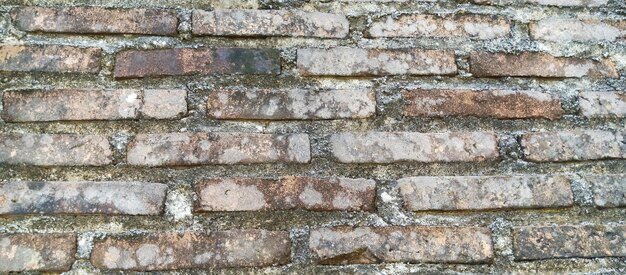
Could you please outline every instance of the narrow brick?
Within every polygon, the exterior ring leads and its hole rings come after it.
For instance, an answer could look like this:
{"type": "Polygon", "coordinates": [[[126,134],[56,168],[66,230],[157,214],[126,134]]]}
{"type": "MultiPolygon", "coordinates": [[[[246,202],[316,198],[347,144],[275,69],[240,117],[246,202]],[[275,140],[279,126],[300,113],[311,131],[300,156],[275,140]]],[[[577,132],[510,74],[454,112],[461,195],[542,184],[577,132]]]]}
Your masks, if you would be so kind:
{"type": "Polygon", "coordinates": [[[298,10],[218,10],[212,11],[194,10],[192,17],[193,35],[233,36],[240,36],[247,37],[262,36],[316,37],[323,38],[343,38],[347,36],[349,29],[349,23],[346,17],[342,15],[317,12],[309,12],[298,10]]]}
{"type": "Polygon", "coordinates": [[[126,50],[117,54],[114,74],[115,78],[136,78],[166,76],[187,75],[234,74],[280,74],[280,60],[279,51],[274,49],[257,49],[223,48],[214,49],[202,48],[177,48],[175,49],[143,50],[126,50]]]}
{"type": "Polygon", "coordinates": [[[413,211],[432,210],[465,210],[488,209],[537,208],[551,208],[573,206],[573,196],[568,178],[564,176],[528,176],[523,176],[477,176],[419,177],[403,178],[399,180],[400,192],[408,209],[413,211]]]}
{"type": "Polygon", "coordinates": [[[214,231],[208,234],[188,232],[184,233],[155,233],[136,236],[110,236],[102,240],[96,241],[90,258],[93,265],[98,268],[103,269],[146,271],[206,268],[247,267],[259,267],[285,264],[290,262],[290,241],[288,231],[242,230],[232,230],[230,231],[214,231]]]}
{"type": "Polygon", "coordinates": [[[71,46],[53,45],[0,45],[0,71],[31,72],[75,73],[97,73],[100,69],[100,63],[101,49],[97,48],[80,48],[71,46]]]}
{"type": "Polygon", "coordinates": [[[117,214],[140,215],[157,215],[162,213],[167,185],[158,183],[136,182],[9,182],[0,184],[0,214],[6,215],[29,214],[117,214]]]}
{"type": "Polygon", "coordinates": [[[10,122],[82,120],[110,120],[148,118],[164,119],[169,118],[175,118],[187,112],[186,99],[186,90],[134,90],[130,89],[110,90],[76,90],[60,89],[62,90],[6,91],[3,96],[3,108],[2,116],[3,120],[10,122]]]}
{"type": "Polygon", "coordinates": [[[316,211],[337,211],[341,210],[356,211],[372,211],[375,207],[374,203],[376,194],[374,181],[365,179],[298,177],[288,176],[290,177],[282,177],[278,180],[258,178],[214,178],[203,181],[196,185],[196,189],[199,199],[196,209],[202,211],[245,211],[306,209],[316,211]]]}
{"type": "Polygon", "coordinates": [[[536,162],[551,162],[582,160],[611,159],[621,159],[626,158],[626,133],[616,133],[608,131],[596,130],[571,130],[573,131],[528,133],[523,135],[521,142],[526,159],[536,162]]]}
{"type": "Polygon", "coordinates": [[[559,98],[548,94],[536,92],[518,91],[487,90],[483,91],[463,90],[418,90],[403,91],[403,98],[405,102],[404,113],[405,116],[437,117],[462,116],[491,117],[501,119],[544,118],[554,120],[559,118],[563,113],[559,98]]]}
{"type": "Polygon", "coordinates": [[[394,50],[348,48],[341,47],[328,49],[298,49],[297,54],[297,66],[301,74],[306,75],[349,76],[372,76],[395,75],[453,75],[457,73],[454,52],[447,50],[398,49],[394,50]]]}
{"type": "Polygon", "coordinates": [[[513,233],[514,256],[518,260],[535,260],[557,258],[570,258],[579,257],[586,258],[609,257],[622,257],[626,256],[626,226],[605,226],[601,225],[591,226],[565,226],[535,227],[522,227],[514,228],[513,233]]]}
{"type": "Polygon", "coordinates": [[[579,95],[579,106],[581,115],[590,118],[601,118],[620,117],[618,118],[626,117],[626,92],[581,92],[579,95]]]}
{"type": "Polygon", "coordinates": [[[477,227],[411,227],[363,227],[353,228],[347,227],[321,228],[311,231],[309,239],[309,246],[313,254],[319,259],[321,264],[369,264],[385,262],[431,263],[487,263],[493,259],[493,248],[489,229],[477,227]]]}
{"type": "Polygon", "coordinates": [[[485,15],[465,14],[440,15],[418,14],[405,14],[398,16],[388,16],[377,22],[373,23],[369,30],[370,37],[465,37],[481,39],[493,39],[505,37],[510,35],[510,25],[506,19],[501,17],[485,15]]]}
{"type": "Polygon", "coordinates": [[[492,133],[486,132],[459,132],[435,133],[388,132],[371,132],[367,133],[341,133],[332,135],[330,139],[332,154],[342,163],[391,163],[408,161],[423,162],[471,162],[493,160],[498,157],[498,144],[496,136],[492,133]]]}
{"type": "Polygon", "coordinates": [[[373,90],[329,90],[317,91],[298,89],[270,90],[266,89],[237,90],[229,89],[221,89],[210,93],[208,100],[207,112],[209,117],[220,119],[257,119],[282,120],[297,119],[301,120],[324,119],[357,118],[366,118],[375,115],[376,101],[373,90]]]}
{"type": "Polygon", "coordinates": [[[68,271],[71,267],[75,260],[74,256],[76,252],[76,238],[75,234],[65,234],[61,233],[49,234],[20,233],[14,234],[0,234],[0,272],[13,272],[34,271],[57,272],[68,271]]]}
{"type": "Polygon", "coordinates": [[[541,77],[549,77],[562,78],[573,77],[618,78],[618,73],[613,62],[609,59],[596,60],[570,57],[556,57],[542,53],[525,52],[518,55],[502,53],[472,52],[470,55],[470,70],[473,75],[480,77],[514,76],[526,77],[530,76],[541,77]]]}
{"type": "Polygon", "coordinates": [[[610,174],[608,175],[587,175],[583,176],[584,180],[589,184],[593,194],[593,201],[596,206],[604,208],[615,207],[626,207],[626,174],[610,174]]]}
{"type": "Polygon", "coordinates": [[[22,31],[35,32],[66,33],[95,34],[143,34],[166,35],[175,35],[177,31],[178,19],[174,10],[149,9],[116,9],[97,7],[78,7],[56,8],[34,7],[19,7],[11,10],[11,16],[16,27],[22,31]]]}
{"type": "Polygon", "coordinates": [[[0,134],[0,163],[11,164],[19,164],[45,166],[103,166],[111,163],[113,154],[109,143],[106,136],[98,135],[51,134],[0,134]]]}
{"type": "Polygon", "coordinates": [[[589,41],[614,41],[619,38],[623,38],[626,34],[626,29],[621,29],[619,24],[608,22],[591,21],[589,20],[585,21],[576,19],[556,17],[552,17],[529,23],[530,34],[533,39],[561,42],[578,41],[582,42],[589,41]]]}
{"type": "Polygon", "coordinates": [[[262,163],[306,163],[310,161],[310,146],[307,134],[290,134],[286,135],[251,133],[167,133],[165,134],[138,134],[130,144],[127,155],[127,162],[132,165],[151,166],[168,166],[214,164],[239,164],[262,163]]]}
{"type": "Polygon", "coordinates": [[[481,4],[486,4],[501,5],[506,6],[518,4],[518,5],[525,4],[533,4],[549,6],[570,7],[597,7],[606,5],[608,2],[608,0],[470,0],[474,3],[481,4]]]}

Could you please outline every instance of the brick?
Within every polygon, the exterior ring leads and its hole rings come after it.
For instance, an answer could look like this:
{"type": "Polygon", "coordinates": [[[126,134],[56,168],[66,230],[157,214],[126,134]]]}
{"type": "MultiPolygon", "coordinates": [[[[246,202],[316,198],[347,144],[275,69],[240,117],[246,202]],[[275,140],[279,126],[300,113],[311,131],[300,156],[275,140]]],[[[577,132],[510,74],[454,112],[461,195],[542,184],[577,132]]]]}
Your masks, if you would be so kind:
{"type": "Polygon", "coordinates": [[[551,208],[573,206],[573,196],[568,178],[563,176],[549,176],[545,175],[535,176],[519,175],[521,176],[461,176],[439,177],[417,177],[403,178],[398,181],[400,192],[408,209],[412,211],[435,210],[465,210],[490,209],[539,208],[551,208]]]}
{"type": "Polygon", "coordinates": [[[572,131],[527,133],[522,136],[521,143],[524,154],[527,160],[535,162],[552,162],[582,160],[611,159],[615,159],[626,158],[626,145],[625,141],[626,133],[614,133],[609,131],[595,130],[570,130],[572,131]]]}
{"type": "Polygon", "coordinates": [[[328,49],[298,49],[297,54],[297,66],[301,74],[307,76],[321,75],[334,76],[373,76],[396,75],[453,75],[457,73],[454,52],[447,50],[398,49],[394,50],[349,48],[341,47],[328,49]]]}
{"type": "Polygon", "coordinates": [[[493,250],[489,228],[469,227],[410,227],[364,227],[353,228],[347,227],[321,228],[310,231],[309,246],[313,254],[319,259],[321,264],[369,264],[385,262],[422,263],[487,263],[493,259],[493,250]]]}
{"type": "Polygon", "coordinates": [[[76,238],[75,234],[56,233],[52,234],[16,233],[14,234],[0,234],[0,272],[42,271],[53,272],[57,272],[68,271],[71,267],[75,260],[74,256],[76,252],[76,238]]]}
{"type": "Polygon", "coordinates": [[[403,98],[405,102],[403,115],[408,116],[435,117],[462,116],[491,117],[500,119],[545,118],[553,120],[560,118],[563,113],[559,98],[548,94],[536,92],[518,91],[486,90],[482,91],[464,90],[417,90],[403,91],[403,98]]]}
{"type": "Polygon", "coordinates": [[[100,63],[101,49],[97,48],[81,48],[69,46],[55,45],[0,45],[0,71],[31,72],[73,73],[97,73],[100,69],[100,63]]]}
{"type": "Polygon", "coordinates": [[[116,214],[141,215],[158,215],[162,213],[167,185],[158,183],[136,182],[9,182],[0,184],[0,214],[8,215],[27,214],[116,214]]]}
{"type": "Polygon", "coordinates": [[[19,164],[43,166],[103,166],[111,163],[113,154],[110,145],[106,136],[98,135],[51,134],[22,134],[0,133],[0,163],[11,164],[19,164]]]}
{"type": "Polygon", "coordinates": [[[290,239],[287,231],[243,230],[232,230],[230,231],[214,231],[208,234],[190,232],[182,233],[155,233],[136,236],[110,236],[102,240],[96,241],[90,258],[93,265],[98,268],[105,269],[145,271],[202,268],[249,267],[259,267],[285,264],[290,262],[290,239]]]}
{"type": "Polygon", "coordinates": [[[132,165],[151,166],[168,166],[214,164],[240,164],[263,163],[306,163],[310,161],[310,146],[307,134],[290,134],[286,135],[251,133],[168,133],[164,134],[138,134],[128,147],[127,162],[132,165]]]}
{"type": "Polygon", "coordinates": [[[604,226],[600,225],[592,226],[572,226],[564,225],[562,226],[536,227],[522,227],[514,228],[513,233],[514,256],[516,260],[534,260],[556,258],[567,258],[582,257],[586,258],[601,257],[622,257],[626,256],[626,226],[604,226]]]}
{"type": "Polygon", "coordinates": [[[626,34],[626,30],[620,29],[618,24],[612,24],[608,22],[588,21],[584,21],[576,19],[566,18],[552,17],[529,23],[530,34],[533,39],[561,42],[578,41],[582,42],[587,41],[614,41],[619,38],[623,38],[626,34]]]}
{"type": "Polygon", "coordinates": [[[220,89],[209,94],[207,111],[209,117],[220,119],[257,119],[280,120],[297,119],[302,120],[323,119],[358,118],[367,118],[375,115],[376,109],[376,100],[373,90],[330,90],[316,91],[300,89],[285,89],[279,90],[257,89],[246,90],[220,89]]]}
{"type": "Polygon", "coordinates": [[[527,76],[561,78],[574,77],[617,78],[618,74],[614,64],[610,59],[595,60],[571,57],[556,57],[542,53],[529,52],[525,52],[518,55],[502,53],[472,52],[470,55],[470,71],[474,76],[483,77],[512,76],[529,77],[527,76]]]}
{"type": "Polygon", "coordinates": [[[581,115],[590,118],[626,117],[626,92],[581,92],[579,95],[579,106],[581,115]]]}
{"type": "Polygon", "coordinates": [[[178,48],[174,49],[144,50],[128,50],[120,52],[116,55],[116,62],[114,72],[115,78],[136,78],[166,76],[187,75],[236,74],[267,74],[274,75],[280,73],[280,60],[279,51],[274,49],[258,49],[224,48],[213,49],[201,48],[178,48]]]}
{"type": "Polygon", "coordinates": [[[389,132],[371,132],[367,133],[341,133],[332,135],[330,139],[332,154],[339,162],[346,163],[392,163],[409,161],[422,162],[469,162],[493,160],[498,157],[498,144],[496,136],[492,133],[484,132],[459,132],[437,133],[389,132]]]}
{"type": "Polygon", "coordinates": [[[375,209],[374,203],[376,194],[374,181],[365,179],[297,177],[289,176],[277,180],[258,178],[214,178],[205,180],[196,185],[196,189],[199,199],[196,209],[202,211],[244,211],[304,209],[318,211],[346,210],[351,211],[371,211],[375,209]]]}
{"type": "Polygon", "coordinates": [[[606,175],[584,175],[583,178],[589,184],[593,194],[593,201],[596,206],[604,208],[615,207],[622,207],[626,206],[626,174],[610,174],[606,175]]]}
{"type": "Polygon", "coordinates": [[[493,39],[505,37],[510,35],[510,24],[502,17],[483,15],[466,14],[462,15],[458,14],[447,15],[411,14],[405,14],[398,16],[388,16],[377,22],[373,23],[369,30],[369,36],[374,37],[465,37],[481,39],[493,39]]]}
{"type": "Polygon", "coordinates": [[[550,6],[569,7],[597,7],[606,5],[608,2],[608,0],[472,0],[473,3],[482,4],[486,4],[503,5],[505,6],[517,4],[533,4],[550,6]]]}
{"type": "Polygon", "coordinates": [[[325,38],[343,38],[347,36],[349,29],[349,23],[346,17],[342,15],[317,12],[309,12],[298,10],[218,10],[212,11],[194,10],[192,17],[193,35],[200,35],[227,36],[241,36],[245,37],[264,36],[314,37],[325,38]]]}
{"type": "Polygon", "coordinates": [[[2,119],[11,122],[47,121],[86,120],[109,120],[151,118],[163,119],[170,118],[175,118],[187,112],[186,99],[186,90],[134,90],[130,89],[108,90],[74,90],[62,89],[60,90],[8,91],[4,93],[2,119]]]}
{"type": "Polygon", "coordinates": [[[95,34],[143,34],[166,35],[176,35],[177,31],[178,19],[174,10],[149,9],[116,9],[97,7],[78,7],[56,8],[34,7],[19,7],[11,10],[11,16],[16,27],[22,31],[35,32],[66,33],[95,34]]]}

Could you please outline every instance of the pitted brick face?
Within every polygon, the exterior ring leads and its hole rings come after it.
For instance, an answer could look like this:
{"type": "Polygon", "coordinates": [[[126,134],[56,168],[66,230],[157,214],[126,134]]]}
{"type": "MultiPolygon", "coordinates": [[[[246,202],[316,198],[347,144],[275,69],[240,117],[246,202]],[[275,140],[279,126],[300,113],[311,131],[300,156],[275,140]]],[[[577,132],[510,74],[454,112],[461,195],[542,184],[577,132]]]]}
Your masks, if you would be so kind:
{"type": "Polygon", "coordinates": [[[77,242],[75,234],[58,233],[50,234],[16,233],[18,234],[0,234],[0,272],[13,272],[34,271],[57,272],[68,271],[74,262],[77,242]]]}
{"type": "Polygon", "coordinates": [[[481,39],[493,39],[505,37],[510,35],[510,24],[502,17],[479,15],[443,15],[405,14],[398,16],[388,16],[377,22],[373,23],[368,32],[371,37],[467,37],[481,39]]]}
{"type": "Polygon", "coordinates": [[[85,47],[87,48],[59,45],[0,45],[0,71],[29,72],[71,73],[97,73],[100,69],[101,48],[85,47]]]}
{"type": "Polygon", "coordinates": [[[538,40],[545,40],[558,42],[581,41],[613,41],[626,36],[626,26],[615,22],[602,22],[587,20],[582,20],[556,17],[552,17],[533,22],[529,25],[531,37],[538,40]]]}
{"type": "Polygon", "coordinates": [[[596,206],[604,208],[615,207],[626,207],[626,174],[608,174],[606,175],[584,175],[583,178],[589,185],[593,194],[593,201],[596,206]]]}
{"type": "Polygon", "coordinates": [[[626,133],[615,133],[610,131],[594,130],[576,131],[548,132],[527,133],[523,135],[521,141],[525,157],[530,161],[537,162],[553,162],[583,160],[612,159],[622,159],[626,158],[626,142],[625,144],[626,133]]]}
{"type": "Polygon", "coordinates": [[[579,95],[579,106],[581,115],[582,115],[588,118],[615,118],[626,117],[626,92],[581,92],[579,95]]]}

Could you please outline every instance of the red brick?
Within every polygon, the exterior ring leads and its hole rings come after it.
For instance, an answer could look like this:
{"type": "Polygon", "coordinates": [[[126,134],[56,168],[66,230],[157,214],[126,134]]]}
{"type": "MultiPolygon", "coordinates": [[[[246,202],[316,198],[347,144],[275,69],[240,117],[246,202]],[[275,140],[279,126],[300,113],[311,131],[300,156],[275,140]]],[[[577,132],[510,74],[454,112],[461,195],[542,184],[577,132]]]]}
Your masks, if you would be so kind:
{"type": "Polygon", "coordinates": [[[290,248],[291,244],[288,233],[284,231],[244,230],[232,230],[230,231],[214,231],[208,234],[188,232],[184,233],[156,233],[133,236],[110,236],[101,241],[96,241],[90,258],[93,265],[101,269],[148,271],[158,270],[197,269],[235,267],[258,267],[290,263],[290,248]]]}
{"type": "Polygon", "coordinates": [[[76,246],[76,238],[75,234],[66,234],[62,233],[50,234],[20,233],[15,234],[0,234],[0,272],[40,271],[53,272],[57,272],[68,271],[71,267],[75,260],[76,246]]]}
{"type": "Polygon", "coordinates": [[[388,16],[383,18],[379,21],[373,23],[369,30],[370,37],[466,37],[482,39],[492,39],[504,37],[510,35],[510,24],[502,17],[485,15],[471,14],[433,15],[428,14],[404,14],[397,16],[388,16]]]}
{"type": "Polygon", "coordinates": [[[75,33],[88,34],[92,33],[101,34],[144,34],[167,35],[175,35],[177,31],[178,19],[174,10],[149,9],[116,9],[97,7],[77,7],[57,8],[35,7],[19,7],[11,10],[11,16],[17,28],[24,31],[33,32],[68,33],[75,33]]]}
{"type": "Polygon", "coordinates": [[[521,143],[526,158],[531,161],[538,162],[551,162],[581,160],[612,159],[621,159],[626,158],[626,144],[624,140],[626,133],[614,133],[609,131],[595,130],[570,130],[572,131],[527,133],[522,136],[521,143]]]}
{"type": "Polygon", "coordinates": [[[280,73],[280,58],[278,50],[272,49],[257,49],[223,48],[214,49],[202,48],[177,48],[175,49],[143,50],[128,50],[120,52],[116,55],[116,62],[114,72],[115,78],[135,78],[182,75],[237,74],[267,74],[274,75],[280,73]]]}
{"type": "Polygon", "coordinates": [[[71,46],[53,45],[0,45],[0,71],[33,72],[75,73],[97,73],[100,69],[100,63],[101,49],[97,48],[80,48],[71,46]]]}

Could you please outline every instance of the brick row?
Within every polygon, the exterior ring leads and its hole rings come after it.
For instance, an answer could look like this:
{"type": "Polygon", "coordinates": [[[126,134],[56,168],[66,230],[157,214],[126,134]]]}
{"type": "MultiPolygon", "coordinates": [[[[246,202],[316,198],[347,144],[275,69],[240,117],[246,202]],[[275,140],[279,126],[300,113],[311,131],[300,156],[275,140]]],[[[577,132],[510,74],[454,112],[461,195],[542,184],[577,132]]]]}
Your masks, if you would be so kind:
{"type": "Polygon", "coordinates": [[[471,2],[479,4],[489,4],[507,6],[517,4],[531,4],[551,6],[566,7],[597,7],[605,5],[608,3],[608,0],[471,0],[471,2]]]}

